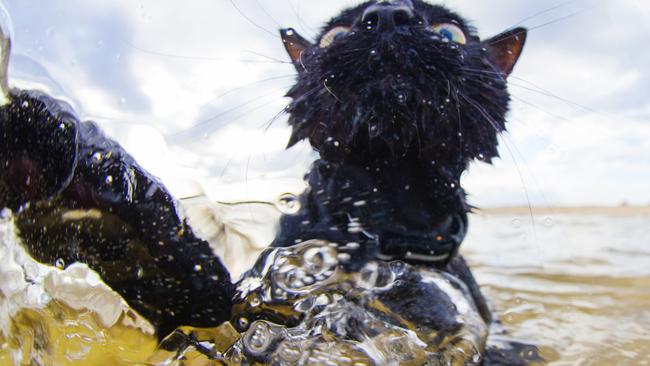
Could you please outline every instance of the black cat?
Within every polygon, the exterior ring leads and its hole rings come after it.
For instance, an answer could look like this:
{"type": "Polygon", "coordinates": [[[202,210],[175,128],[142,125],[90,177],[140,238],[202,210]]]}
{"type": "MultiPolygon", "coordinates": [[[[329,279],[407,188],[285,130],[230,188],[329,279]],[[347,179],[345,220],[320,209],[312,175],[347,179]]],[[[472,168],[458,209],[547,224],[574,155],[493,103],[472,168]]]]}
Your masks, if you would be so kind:
{"type": "Polygon", "coordinates": [[[302,210],[296,215],[282,217],[281,232],[273,245],[284,246],[319,237],[340,244],[354,242],[363,244],[359,256],[384,259],[398,259],[435,266],[456,274],[468,284],[486,322],[490,319],[485,302],[464,261],[456,253],[466,233],[468,207],[459,178],[473,159],[488,161],[497,156],[497,135],[505,129],[505,118],[509,102],[506,80],[521,53],[526,37],[526,30],[518,28],[482,42],[464,19],[445,8],[420,1],[401,0],[397,1],[371,1],[345,11],[326,25],[319,37],[319,44],[311,44],[291,29],[282,31],[283,42],[298,71],[297,83],[287,94],[294,99],[288,108],[293,132],[288,146],[306,138],[321,156],[307,176],[309,188],[301,197],[302,210]]]}
{"type": "MultiPolygon", "coordinates": [[[[281,231],[272,245],[287,247],[303,241],[320,238],[337,244],[360,243],[349,270],[369,260],[401,260],[449,272],[466,284],[485,322],[490,323],[490,312],[464,260],[456,254],[466,232],[468,207],[459,181],[469,162],[476,159],[488,162],[497,155],[497,135],[504,130],[509,101],[506,80],[521,53],[527,34],[521,27],[482,42],[464,19],[445,8],[417,0],[370,1],[345,11],[326,25],[315,46],[290,29],[281,31],[284,43],[298,71],[297,83],[287,94],[294,99],[288,108],[293,133],[289,145],[306,138],[321,156],[308,175],[309,188],[301,197],[301,212],[282,217],[281,231]]],[[[14,90],[0,113],[0,206],[15,210],[21,234],[34,257],[51,264],[58,259],[87,262],[136,309],[156,324],[160,338],[179,325],[216,326],[231,318],[232,289],[228,273],[203,240],[198,239],[178,215],[173,200],[159,182],[141,169],[117,144],[103,136],[92,123],[80,123],[65,104],[40,93],[14,90]]],[[[500,353],[491,353],[491,361],[499,362],[500,353]]]]}

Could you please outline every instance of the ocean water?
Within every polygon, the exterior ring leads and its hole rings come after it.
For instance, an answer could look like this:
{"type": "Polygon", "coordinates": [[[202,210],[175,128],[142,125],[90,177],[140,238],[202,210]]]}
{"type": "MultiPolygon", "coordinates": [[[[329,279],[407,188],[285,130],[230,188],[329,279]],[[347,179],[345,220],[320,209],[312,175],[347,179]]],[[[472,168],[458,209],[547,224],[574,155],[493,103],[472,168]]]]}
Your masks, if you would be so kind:
{"type": "MultiPolygon", "coordinates": [[[[650,216],[647,209],[626,209],[562,211],[530,214],[524,210],[486,211],[471,216],[470,233],[461,250],[470,263],[476,277],[511,338],[537,344],[550,365],[650,365],[650,242],[650,216]]],[[[38,297],[28,306],[16,312],[16,294],[0,293],[0,309],[6,313],[7,309],[13,309],[0,332],[0,365],[26,364],[47,365],[98,365],[110,363],[114,365],[149,364],[157,343],[147,328],[142,326],[126,312],[118,316],[111,326],[94,312],[75,305],[76,310],[62,298],[44,296],[40,305],[38,297]]],[[[190,358],[185,364],[211,364],[203,360],[190,358]]],[[[2,281],[10,279],[4,270],[2,281]]],[[[6,262],[7,250],[5,245],[3,254],[6,262]]],[[[4,242],[11,236],[3,235],[4,242]]]]}
{"type": "Polygon", "coordinates": [[[570,213],[552,212],[531,216],[525,211],[473,216],[469,236],[464,245],[464,252],[471,263],[475,275],[506,326],[515,338],[524,338],[546,348],[552,365],[650,365],[650,250],[650,217],[647,210],[624,209],[596,210],[584,209],[570,213]]]}

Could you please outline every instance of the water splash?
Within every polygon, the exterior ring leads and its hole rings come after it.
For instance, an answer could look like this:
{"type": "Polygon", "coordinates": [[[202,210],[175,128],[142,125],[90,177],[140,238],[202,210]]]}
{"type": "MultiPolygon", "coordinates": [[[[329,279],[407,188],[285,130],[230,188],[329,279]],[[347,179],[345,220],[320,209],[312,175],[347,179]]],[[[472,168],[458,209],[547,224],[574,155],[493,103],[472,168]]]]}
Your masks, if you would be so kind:
{"type": "MultiPolygon", "coordinates": [[[[448,274],[431,269],[412,266],[402,262],[360,261],[360,252],[350,252],[350,260],[341,262],[339,248],[350,248],[323,241],[309,241],[292,247],[270,249],[263,253],[257,263],[238,284],[232,322],[240,336],[231,339],[234,344],[223,352],[215,352],[204,356],[230,365],[243,364],[274,364],[278,365],[329,364],[357,366],[364,365],[411,365],[432,364],[467,365],[478,364],[487,334],[487,327],[472,304],[465,299],[465,306],[454,306],[458,298],[469,298],[464,285],[448,274]]],[[[182,365],[178,355],[190,353],[197,358],[196,340],[203,344],[210,344],[215,339],[197,338],[188,332],[184,342],[164,341],[168,349],[175,344],[183,346],[175,350],[175,364],[182,365]]]]}

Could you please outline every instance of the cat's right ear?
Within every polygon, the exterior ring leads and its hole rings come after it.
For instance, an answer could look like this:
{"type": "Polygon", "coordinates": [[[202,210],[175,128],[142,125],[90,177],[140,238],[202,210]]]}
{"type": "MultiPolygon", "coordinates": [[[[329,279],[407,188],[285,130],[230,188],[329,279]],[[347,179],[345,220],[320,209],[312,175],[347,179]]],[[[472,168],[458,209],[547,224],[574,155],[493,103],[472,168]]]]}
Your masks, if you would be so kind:
{"type": "Polygon", "coordinates": [[[304,51],[309,48],[313,46],[310,42],[298,34],[294,29],[290,28],[280,30],[281,37],[285,47],[294,65],[298,71],[302,71],[303,67],[301,65],[301,56],[304,51]]]}

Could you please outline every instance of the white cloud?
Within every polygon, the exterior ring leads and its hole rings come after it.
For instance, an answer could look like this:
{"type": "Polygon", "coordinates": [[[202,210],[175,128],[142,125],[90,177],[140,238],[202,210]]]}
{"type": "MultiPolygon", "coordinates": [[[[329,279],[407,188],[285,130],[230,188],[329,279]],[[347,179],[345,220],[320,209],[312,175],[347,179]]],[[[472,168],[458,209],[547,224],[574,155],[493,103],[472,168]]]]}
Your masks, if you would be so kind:
{"type": "MultiPolygon", "coordinates": [[[[291,83],[294,71],[291,65],[269,61],[273,59],[287,60],[276,29],[291,25],[310,38],[325,20],[344,6],[359,3],[351,0],[328,1],[250,0],[234,1],[247,19],[228,1],[199,0],[188,3],[152,0],[135,2],[126,0],[86,3],[70,0],[59,1],[55,6],[41,0],[6,0],[15,28],[16,51],[43,66],[62,91],[88,116],[106,116],[113,122],[143,123],[167,134],[174,160],[193,169],[200,177],[221,176],[225,170],[229,180],[242,182],[253,177],[301,177],[309,154],[305,145],[300,152],[283,152],[289,130],[280,119],[271,131],[263,134],[261,129],[287,102],[281,96],[291,83]],[[193,127],[186,135],[175,133],[193,127]]],[[[539,25],[578,11],[574,17],[533,30],[523,57],[511,80],[515,97],[510,124],[511,133],[502,144],[502,159],[495,166],[475,166],[465,180],[473,202],[482,205],[520,204],[527,202],[524,186],[533,202],[561,204],[648,202],[648,172],[650,102],[648,92],[650,51],[632,45],[647,38],[650,10],[646,1],[626,0],[614,3],[599,2],[594,10],[590,1],[578,1],[525,21],[526,26],[539,25]],[[521,178],[511,156],[519,160],[521,178]],[[530,92],[540,86],[544,91],[530,92]]],[[[475,23],[483,35],[493,35],[550,6],[531,1],[500,0],[495,2],[469,1],[446,1],[475,23]]],[[[129,130],[115,127],[110,129],[156,172],[165,165],[155,163],[160,144],[126,136],[129,130]]],[[[34,71],[26,63],[16,64],[16,75],[27,76],[34,71]]],[[[47,77],[34,75],[34,80],[49,82],[52,90],[59,90],[47,77]]]]}

